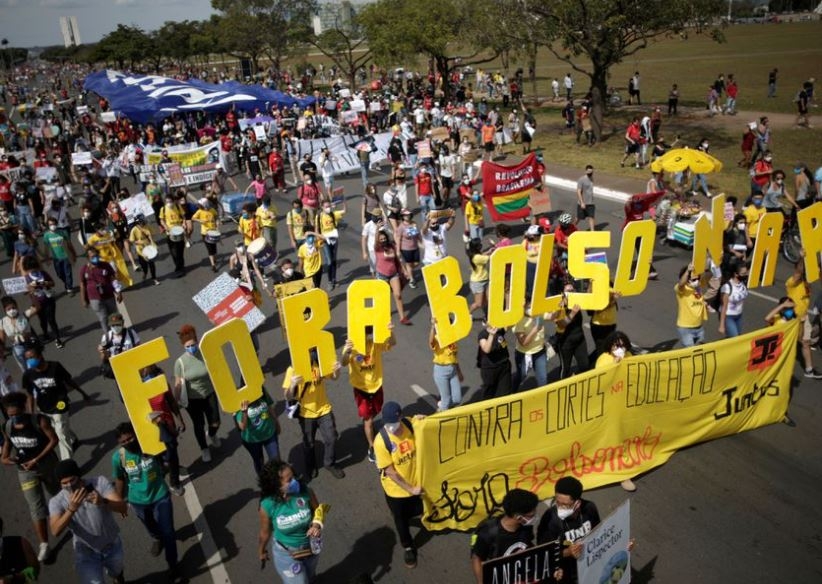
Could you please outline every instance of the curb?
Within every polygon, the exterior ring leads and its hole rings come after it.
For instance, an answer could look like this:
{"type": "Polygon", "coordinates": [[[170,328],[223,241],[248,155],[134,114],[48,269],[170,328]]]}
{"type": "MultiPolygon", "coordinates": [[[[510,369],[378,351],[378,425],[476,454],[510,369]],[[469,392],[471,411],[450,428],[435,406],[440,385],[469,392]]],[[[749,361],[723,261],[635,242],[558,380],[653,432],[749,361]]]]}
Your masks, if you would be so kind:
{"type": "MultiPolygon", "coordinates": [[[[622,203],[627,202],[633,194],[605,188],[604,187],[594,186],[594,195],[604,199],[610,200],[622,203]]],[[[563,188],[576,192],[576,181],[548,175],[544,175],[543,180],[546,185],[563,188]]]]}

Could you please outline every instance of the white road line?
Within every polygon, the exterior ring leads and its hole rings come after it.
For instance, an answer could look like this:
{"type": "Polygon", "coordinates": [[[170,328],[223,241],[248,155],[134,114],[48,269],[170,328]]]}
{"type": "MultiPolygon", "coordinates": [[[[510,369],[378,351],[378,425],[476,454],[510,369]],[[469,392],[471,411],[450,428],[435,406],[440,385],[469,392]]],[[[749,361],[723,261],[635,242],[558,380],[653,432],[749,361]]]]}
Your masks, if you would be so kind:
{"type": "Polygon", "coordinates": [[[231,581],[224,566],[222,556],[214,541],[193,483],[188,475],[181,475],[181,482],[185,487],[183,498],[196,529],[197,535],[196,537],[206,559],[206,566],[210,571],[214,584],[230,584],[231,581]]]}
{"type": "Polygon", "coordinates": [[[436,407],[437,399],[430,393],[426,390],[420,386],[416,384],[412,384],[410,387],[414,393],[423,399],[429,402],[436,407]]]}
{"type": "Polygon", "coordinates": [[[778,303],[779,299],[765,294],[760,293],[754,290],[749,289],[748,294],[770,301],[774,303],[778,303]]]}
{"type": "MultiPolygon", "coordinates": [[[[598,186],[594,186],[594,195],[601,198],[623,203],[627,201],[632,195],[632,194],[605,188],[598,186]]],[[[553,176],[545,175],[543,180],[548,185],[566,189],[576,193],[577,182],[573,180],[553,176]]]]}

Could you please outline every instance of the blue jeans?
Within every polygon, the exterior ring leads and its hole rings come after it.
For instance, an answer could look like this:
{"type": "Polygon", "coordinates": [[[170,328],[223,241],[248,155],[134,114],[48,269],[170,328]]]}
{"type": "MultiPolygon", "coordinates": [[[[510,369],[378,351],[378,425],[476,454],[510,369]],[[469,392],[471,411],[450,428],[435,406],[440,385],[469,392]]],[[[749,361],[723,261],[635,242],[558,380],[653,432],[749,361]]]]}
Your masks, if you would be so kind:
{"type": "Polygon", "coordinates": [[[432,195],[422,195],[418,197],[419,199],[422,214],[424,218],[427,218],[429,212],[435,209],[435,207],[432,195]]]}
{"type": "Polygon", "coordinates": [[[292,558],[288,550],[279,543],[273,540],[272,543],[272,556],[275,569],[281,578],[283,583],[290,584],[308,584],[314,580],[319,556],[313,555],[301,560],[297,560],[292,558]]]}
{"type": "Polygon", "coordinates": [[[726,315],[725,320],[726,338],[730,338],[738,336],[742,333],[742,314],[736,315],[726,315]]]}
{"type": "Polygon", "coordinates": [[[452,407],[460,405],[462,399],[461,386],[458,376],[457,369],[457,365],[444,365],[435,363],[433,366],[433,377],[440,395],[439,411],[444,411],[452,407]]]}
{"type": "MultiPolygon", "coordinates": [[[[537,383],[537,387],[541,387],[547,384],[547,354],[545,348],[539,352],[531,355],[533,369],[537,383]]],[[[525,360],[526,354],[519,351],[515,351],[515,369],[513,373],[512,386],[514,392],[518,391],[520,385],[525,378],[525,360]]]]}
{"type": "Polygon", "coordinates": [[[326,242],[326,244],[321,247],[323,254],[325,263],[327,267],[327,272],[329,280],[332,284],[336,284],[337,266],[337,257],[338,243],[333,244],[326,242]]]}
{"type": "Polygon", "coordinates": [[[73,279],[71,263],[68,259],[54,259],[53,262],[56,274],[64,284],[67,290],[73,289],[73,279]]]}
{"type": "Polygon", "coordinates": [[[94,550],[82,543],[75,540],[74,548],[75,556],[75,567],[80,584],[106,584],[105,571],[113,578],[122,574],[124,569],[124,553],[122,541],[118,536],[116,541],[100,552],[94,550]]]}
{"type": "Polygon", "coordinates": [[[364,162],[360,161],[361,178],[364,188],[367,184],[368,180],[368,169],[370,162],[364,162]]]}
{"type": "Polygon", "coordinates": [[[697,190],[697,186],[701,187],[705,194],[709,192],[706,178],[704,174],[695,174],[692,178],[691,190],[695,191],[697,190]]]}
{"type": "Polygon", "coordinates": [[[481,225],[469,224],[469,239],[482,239],[484,229],[481,225]]]}
{"type": "Polygon", "coordinates": [[[704,340],[705,335],[704,331],[704,327],[701,326],[696,328],[689,328],[677,327],[681,342],[684,347],[691,347],[695,345],[701,344],[704,340]]]}
{"type": "Polygon", "coordinates": [[[17,206],[17,216],[19,224],[30,234],[37,232],[37,224],[31,210],[28,206],[17,206]]]}
{"type": "Polygon", "coordinates": [[[170,495],[166,494],[163,498],[153,503],[143,505],[130,503],[137,516],[144,525],[152,538],[161,541],[165,552],[165,558],[169,567],[176,567],[178,556],[175,531],[173,519],[173,509],[170,495]]]}
{"type": "Polygon", "coordinates": [[[276,432],[271,438],[263,442],[241,442],[249,453],[252,459],[255,469],[255,473],[259,475],[263,465],[263,453],[265,453],[269,461],[279,459],[279,448],[276,432]]]}

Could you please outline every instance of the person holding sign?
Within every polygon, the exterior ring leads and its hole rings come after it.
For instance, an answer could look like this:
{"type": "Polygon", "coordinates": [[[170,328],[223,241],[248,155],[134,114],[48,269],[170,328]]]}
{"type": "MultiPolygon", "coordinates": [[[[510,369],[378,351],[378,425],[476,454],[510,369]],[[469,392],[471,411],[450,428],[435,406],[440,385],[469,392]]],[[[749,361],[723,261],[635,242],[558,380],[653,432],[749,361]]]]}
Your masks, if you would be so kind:
{"type": "Polygon", "coordinates": [[[278,439],[280,428],[273,402],[264,389],[262,397],[250,403],[245,399],[241,404],[241,410],[234,413],[234,421],[240,433],[242,443],[251,456],[256,474],[261,472],[264,460],[263,456],[264,451],[269,461],[280,459],[278,439]]]}
{"type": "Polygon", "coordinates": [[[515,488],[507,492],[502,502],[503,515],[491,515],[477,526],[470,539],[472,571],[478,584],[483,584],[482,563],[497,558],[517,553],[534,545],[534,531],[533,527],[537,520],[537,507],[539,500],[536,494],[523,489],[515,488]]]}
{"type": "Polygon", "coordinates": [[[704,341],[705,336],[703,323],[708,317],[707,305],[703,295],[703,288],[707,283],[705,275],[695,274],[693,262],[680,271],[679,280],[675,287],[675,291],[678,308],[677,327],[681,343],[685,348],[700,344],[704,341]]]}
{"type": "Polygon", "coordinates": [[[810,302],[810,287],[805,274],[805,257],[806,253],[803,248],[800,252],[800,260],[794,264],[794,272],[786,281],[785,285],[787,296],[793,301],[796,318],[800,320],[802,328],[801,341],[802,354],[804,365],[804,377],[818,379],[822,378],[822,373],[817,372],[813,366],[811,348],[812,326],[812,318],[809,314],[810,302]]]}
{"type": "Polygon", "coordinates": [[[383,412],[384,425],[380,432],[380,439],[374,445],[377,466],[381,473],[381,482],[389,509],[393,517],[400,543],[404,549],[404,559],[406,567],[415,568],[417,564],[417,552],[411,535],[409,522],[411,518],[419,516],[423,513],[422,487],[414,484],[415,471],[417,454],[414,433],[414,421],[422,419],[422,416],[415,416],[413,420],[402,416],[402,408],[396,401],[386,402],[383,412]]]}
{"type": "Polygon", "coordinates": [[[393,324],[389,323],[390,335],[386,341],[381,343],[374,342],[372,327],[366,327],[366,344],[365,353],[361,353],[356,350],[352,339],[346,339],[342,352],[341,364],[348,367],[349,373],[349,381],[352,386],[359,417],[364,421],[364,431],[368,444],[368,459],[372,462],[376,461],[374,451],[374,436],[373,419],[382,409],[384,396],[383,387],[383,370],[382,353],[391,350],[396,343],[393,331],[393,324]]]}

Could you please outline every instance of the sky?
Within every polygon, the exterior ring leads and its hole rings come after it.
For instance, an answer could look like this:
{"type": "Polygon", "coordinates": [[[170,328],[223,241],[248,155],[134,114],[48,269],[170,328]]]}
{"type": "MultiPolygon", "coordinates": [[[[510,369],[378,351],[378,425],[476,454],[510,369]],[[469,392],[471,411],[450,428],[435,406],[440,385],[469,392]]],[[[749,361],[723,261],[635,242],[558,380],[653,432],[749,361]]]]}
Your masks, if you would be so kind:
{"type": "Polygon", "coordinates": [[[7,38],[11,47],[28,47],[58,45],[63,43],[59,22],[60,16],[73,16],[77,18],[81,41],[85,43],[95,42],[116,28],[117,24],[136,25],[147,31],[156,30],[166,21],[198,20],[207,19],[213,12],[209,0],[0,0],[0,38],[7,38]]]}

